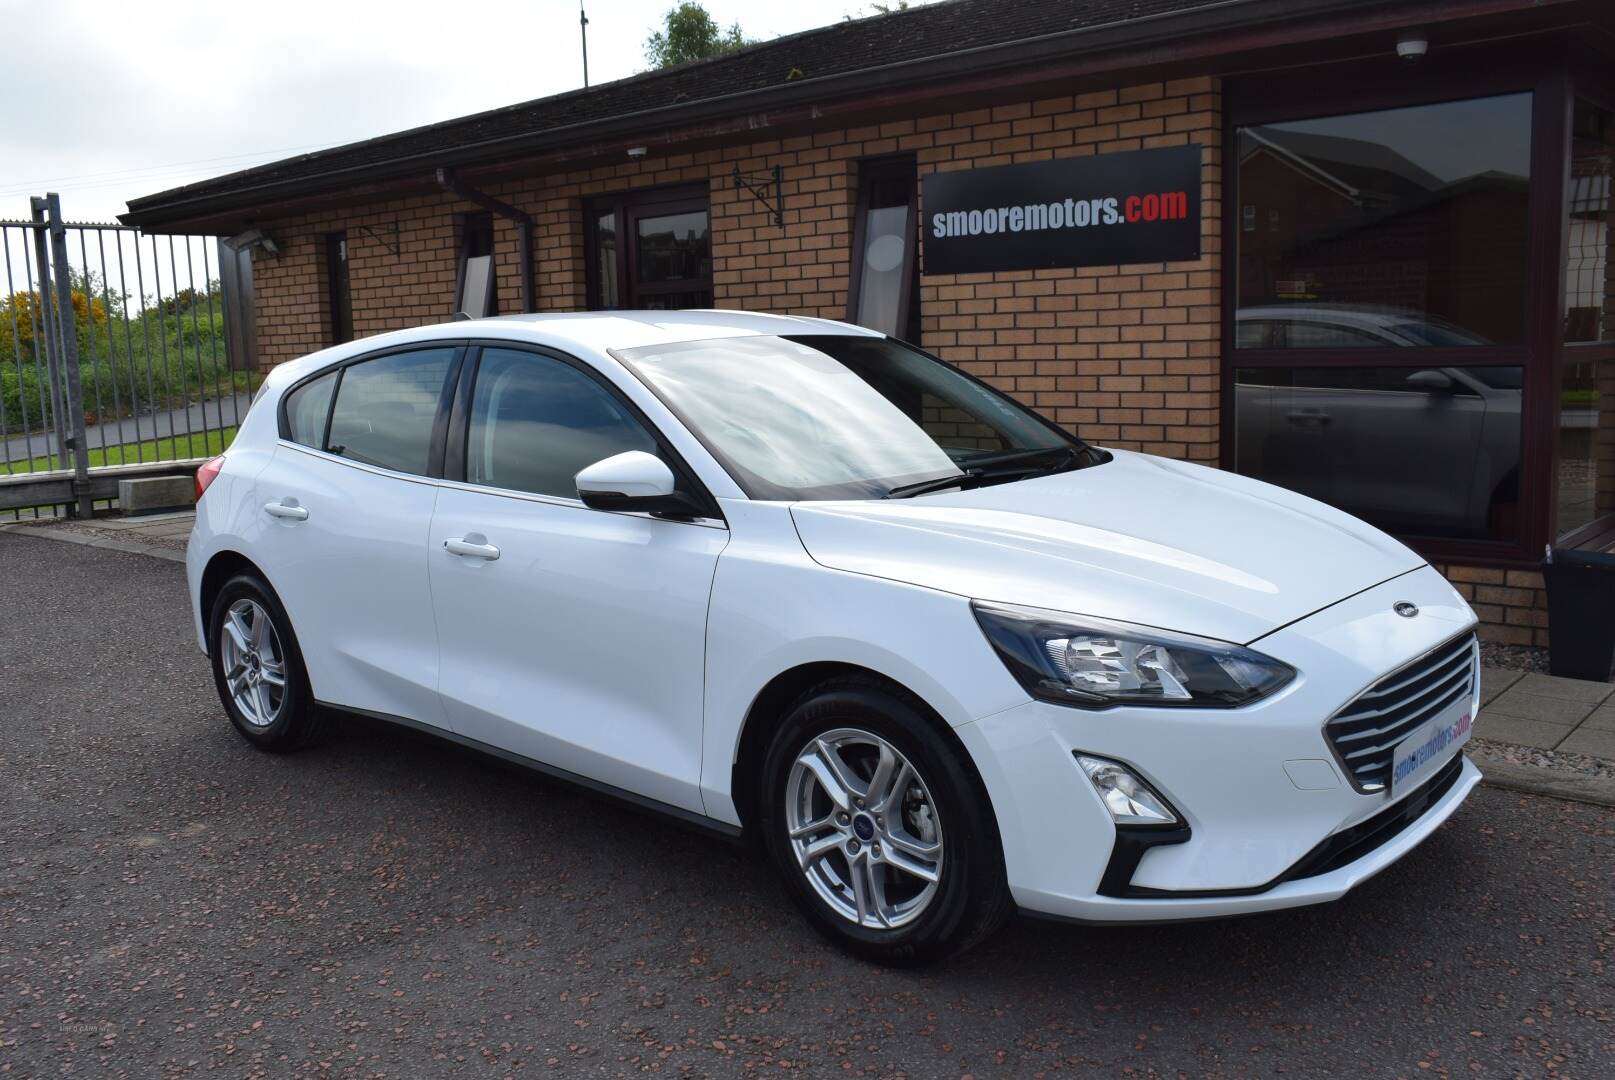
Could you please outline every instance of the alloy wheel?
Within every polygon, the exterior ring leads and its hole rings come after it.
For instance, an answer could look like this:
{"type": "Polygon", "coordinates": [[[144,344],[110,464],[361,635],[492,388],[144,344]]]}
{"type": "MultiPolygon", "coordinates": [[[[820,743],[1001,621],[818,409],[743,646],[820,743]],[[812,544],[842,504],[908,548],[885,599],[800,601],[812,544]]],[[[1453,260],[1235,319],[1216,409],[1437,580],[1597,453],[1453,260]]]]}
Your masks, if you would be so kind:
{"type": "Polygon", "coordinates": [[[832,911],[861,927],[878,930],[896,929],[917,919],[936,897],[943,870],[943,826],[926,783],[910,761],[889,742],[868,731],[844,727],[815,736],[795,757],[786,787],[786,822],[791,849],[810,886],[832,911]]]}
{"type": "Polygon", "coordinates": [[[242,598],[234,602],[226,612],[220,637],[220,660],[231,699],[247,723],[255,727],[268,727],[278,719],[286,702],[287,678],[285,655],[271,618],[265,609],[253,599],[242,598]]]}

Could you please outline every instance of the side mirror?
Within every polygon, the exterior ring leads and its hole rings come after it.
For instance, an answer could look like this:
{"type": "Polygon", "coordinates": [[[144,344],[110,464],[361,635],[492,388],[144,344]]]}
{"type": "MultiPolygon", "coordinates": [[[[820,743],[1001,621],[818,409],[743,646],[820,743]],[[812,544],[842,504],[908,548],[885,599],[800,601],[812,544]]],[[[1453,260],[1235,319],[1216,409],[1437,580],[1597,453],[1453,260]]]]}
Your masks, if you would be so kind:
{"type": "Polygon", "coordinates": [[[1434,370],[1421,370],[1410,375],[1404,380],[1408,389],[1434,394],[1445,394],[1453,392],[1454,383],[1451,377],[1440,371],[1434,370]]]}
{"type": "Polygon", "coordinates": [[[687,495],[676,490],[676,478],[665,462],[653,455],[642,451],[629,451],[601,460],[576,473],[575,482],[579,497],[587,507],[601,511],[635,512],[678,517],[698,516],[702,509],[687,495]]]}

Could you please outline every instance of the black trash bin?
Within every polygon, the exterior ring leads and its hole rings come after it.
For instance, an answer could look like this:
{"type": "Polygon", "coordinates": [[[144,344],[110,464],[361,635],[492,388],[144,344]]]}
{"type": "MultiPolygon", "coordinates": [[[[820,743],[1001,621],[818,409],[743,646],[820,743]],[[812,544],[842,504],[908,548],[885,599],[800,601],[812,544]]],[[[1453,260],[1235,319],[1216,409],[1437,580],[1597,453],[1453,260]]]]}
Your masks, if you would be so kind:
{"type": "Polygon", "coordinates": [[[1548,604],[1550,640],[1550,672],[1554,675],[1602,682],[1610,679],[1615,651],[1615,553],[1558,549],[1550,551],[1542,566],[1548,604]]]}

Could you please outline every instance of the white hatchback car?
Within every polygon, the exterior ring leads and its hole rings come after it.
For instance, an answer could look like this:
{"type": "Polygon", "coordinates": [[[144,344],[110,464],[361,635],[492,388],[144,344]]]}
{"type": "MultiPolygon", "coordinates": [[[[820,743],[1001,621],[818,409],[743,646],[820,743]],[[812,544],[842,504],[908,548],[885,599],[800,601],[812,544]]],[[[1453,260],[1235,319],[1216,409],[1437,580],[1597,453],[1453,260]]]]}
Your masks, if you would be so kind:
{"type": "Polygon", "coordinates": [[[416,727],[729,834],[758,836],[809,919],[838,941],[884,962],[917,962],[980,940],[1016,909],[1086,921],[1161,921],[1261,911],[1334,899],[1407,853],[1455,810],[1480,777],[1460,752],[1478,703],[1476,617],[1443,577],[1407,548],[1349,516],[1281,489],[1196,465],[1089,446],[956,368],[879,334],[827,321],[734,312],[644,312],[512,317],[421,328],[343,345],[274,369],[228,452],[204,466],[187,567],[198,632],[234,726],[265,750],[303,746],[343,709],[416,727]]]}

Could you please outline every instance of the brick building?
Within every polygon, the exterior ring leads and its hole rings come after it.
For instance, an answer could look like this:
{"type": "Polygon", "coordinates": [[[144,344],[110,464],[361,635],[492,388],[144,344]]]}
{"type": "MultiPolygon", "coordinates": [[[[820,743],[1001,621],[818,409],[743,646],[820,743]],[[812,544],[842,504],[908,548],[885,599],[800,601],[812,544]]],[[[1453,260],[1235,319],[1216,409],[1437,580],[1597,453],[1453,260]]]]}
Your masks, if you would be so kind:
{"type": "Polygon", "coordinates": [[[1546,643],[1538,560],[1545,545],[1615,542],[1615,278],[1611,278],[1615,6],[1590,0],[1242,0],[954,0],[778,39],[727,56],[299,157],[131,201],[123,220],[151,231],[225,235],[253,249],[257,362],[269,366],[346,339],[468,314],[622,307],[733,307],[840,318],[887,330],[990,380],[1092,441],[1227,467],[1306,491],[1388,528],[1431,557],[1472,600],[1493,640],[1546,643]],[[942,228],[923,204],[938,174],[967,174],[1015,204],[1028,164],[1065,161],[1073,184],[1115,154],[1198,147],[1197,238],[1183,259],[1095,264],[1084,233],[1034,265],[939,274],[942,228]]]}

